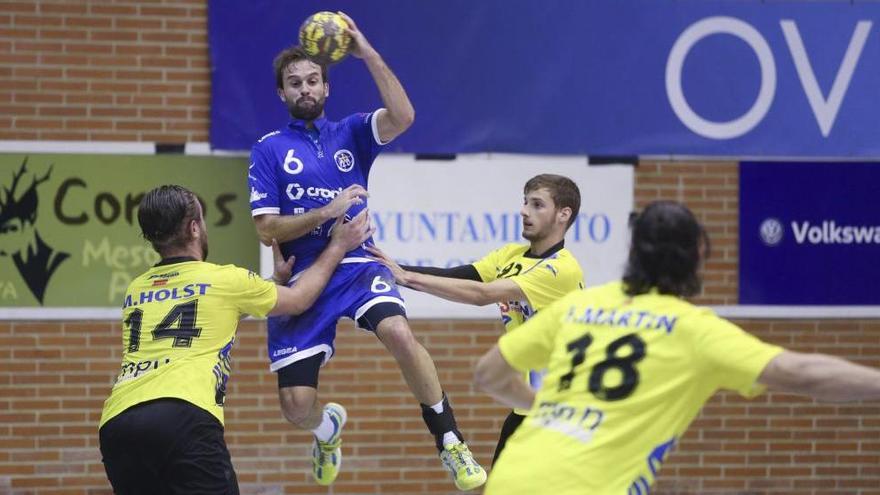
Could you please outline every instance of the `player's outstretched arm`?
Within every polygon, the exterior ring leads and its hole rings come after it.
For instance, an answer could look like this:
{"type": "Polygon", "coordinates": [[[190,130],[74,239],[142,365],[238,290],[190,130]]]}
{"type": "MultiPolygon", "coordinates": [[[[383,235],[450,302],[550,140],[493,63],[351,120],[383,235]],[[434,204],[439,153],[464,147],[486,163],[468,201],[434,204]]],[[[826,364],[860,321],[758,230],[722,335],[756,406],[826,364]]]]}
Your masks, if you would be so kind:
{"type": "Polygon", "coordinates": [[[398,284],[452,301],[481,306],[503,301],[518,300],[525,300],[526,296],[518,285],[513,281],[504,279],[486,283],[463,279],[455,279],[408,271],[405,270],[385,253],[374,246],[368,246],[367,250],[372,254],[373,258],[389,268],[398,284]]]}
{"type": "Polygon", "coordinates": [[[337,12],[345,19],[349,26],[347,31],[352,38],[353,46],[350,53],[355,57],[363,59],[375,82],[387,111],[380,112],[376,115],[379,138],[384,143],[389,142],[402,133],[412,125],[415,115],[414,108],[400,82],[378,53],[370,44],[352,19],[342,12],[337,12]]]}
{"type": "Polygon", "coordinates": [[[471,280],[481,282],[483,281],[475,267],[471,264],[467,264],[446,268],[427,266],[401,265],[401,268],[409,272],[422,273],[437,276],[451,278],[471,280]]]}
{"type": "Polygon", "coordinates": [[[808,354],[789,351],[784,351],[769,362],[757,381],[774,390],[806,395],[820,400],[838,402],[880,399],[880,370],[864,366],[833,356],[821,354],[808,354]]]}
{"type": "Polygon", "coordinates": [[[289,215],[265,214],[254,217],[256,227],[261,243],[267,246],[271,245],[273,239],[280,243],[287,242],[306,235],[322,224],[332,219],[344,216],[351,206],[362,204],[369,195],[362,186],[355,184],[343,190],[329,203],[323,207],[314,209],[300,215],[289,215]]]}
{"type": "Polygon", "coordinates": [[[293,287],[277,286],[278,297],[275,308],[268,315],[291,314],[300,314],[311,306],[323,290],[339,263],[347,252],[362,244],[373,234],[374,230],[370,223],[368,210],[364,208],[351,222],[343,223],[343,217],[339,217],[333,229],[331,241],[314,263],[300,275],[299,279],[293,287]]]}
{"type": "Polygon", "coordinates": [[[502,354],[497,344],[479,359],[475,372],[475,383],[477,387],[501,403],[513,408],[529,409],[534,401],[535,393],[522,379],[522,374],[511,367],[502,354]]]}

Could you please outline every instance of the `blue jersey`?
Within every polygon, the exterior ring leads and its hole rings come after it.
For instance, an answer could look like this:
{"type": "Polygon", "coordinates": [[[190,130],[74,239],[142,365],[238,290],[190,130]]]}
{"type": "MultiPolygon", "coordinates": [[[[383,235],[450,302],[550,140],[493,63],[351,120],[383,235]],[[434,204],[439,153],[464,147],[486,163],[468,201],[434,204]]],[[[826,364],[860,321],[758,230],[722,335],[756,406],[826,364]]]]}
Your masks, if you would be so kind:
{"type": "MultiPolygon", "coordinates": [[[[315,120],[313,128],[307,129],[303,120],[293,119],[285,128],[266,134],[253,146],[249,171],[250,203],[253,217],[265,214],[298,215],[326,205],[344,189],[355,184],[367,187],[368,174],[374,160],[382,148],[376,125],[377,112],[352,114],[337,123],[324,118],[315,120]]],[[[330,220],[303,237],[280,244],[285,259],[292,255],[296,256],[295,270],[299,272],[310,266],[329,242],[329,231],[335,220],[330,220]]],[[[346,258],[362,258],[367,254],[361,246],[347,254],[346,258]]],[[[366,203],[352,207],[347,213],[350,218],[366,207],[366,203]]]]}

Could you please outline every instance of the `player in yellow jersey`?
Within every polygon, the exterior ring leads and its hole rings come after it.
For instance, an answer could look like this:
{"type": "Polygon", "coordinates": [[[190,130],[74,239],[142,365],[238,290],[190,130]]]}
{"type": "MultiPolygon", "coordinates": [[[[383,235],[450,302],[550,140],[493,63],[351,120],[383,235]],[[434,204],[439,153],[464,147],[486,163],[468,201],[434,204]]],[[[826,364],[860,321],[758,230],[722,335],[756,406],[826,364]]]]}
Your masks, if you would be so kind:
{"type": "MultiPolygon", "coordinates": [[[[454,301],[477,305],[498,304],[506,331],[513,330],[554,301],[570,292],[583,287],[583,273],[578,261],[564,246],[564,235],[577,218],[581,200],[578,186],[568,177],[551,174],[541,174],[530,179],[524,186],[524,200],[521,212],[523,223],[523,237],[529,241],[529,245],[514,243],[508,244],[490,253],[475,263],[446,269],[433,267],[399,266],[381,251],[373,250],[383,263],[391,268],[399,284],[454,301]]],[[[505,420],[495,452],[496,459],[510,436],[522,422],[527,410],[515,409],[505,420]]],[[[524,374],[535,389],[540,386],[542,373],[539,368],[524,374]]]]}
{"type": "MultiPolygon", "coordinates": [[[[372,235],[366,211],[345,224],[337,221],[330,244],[291,289],[262,279],[251,271],[231,265],[221,266],[205,262],[208,252],[207,233],[199,201],[191,191],[179,186],[162,186],[147,193],[139,205],[138,220],[144,237],[162,257],[159,263],[132,281],[123,301],[123,355],[121,368],[109,397],[105,402],[99,428],[100,447],[107,476],[117,494],[238,494],[237,481],[223,437],[223,407],[231,366],[231,354],[238,322],[245,315],[298,314],[311,307],[345,253],[372,235]]],[[[276,280],[286,280],[290,275],[293,260],[283,261],[276,246],[276,280]]]]}
{"type": "Polygon", "coordinates": [[[569,294],[514,331],[507,334],[478,362],[476,384],[502,403],[530,408],[527,418],[511,440],[491,474],[484,494],[491,495],[542,494],[647,495],[663,462],[707,400],[719,389],[732,390],[751,398],[766,386],[778,391],[799,393],[826,400],[880,399],[880,372],[831,356],[791,352],[763,342],[706,309],[689,304],[682,298],[700,292],[699,266],[709,242],[690,210],[676,202],[655,202],[635,219],[627,267],[622,281],[569,294]],[[537,395],[520,379],[517,371],[547,366],[548,372],[537,395]]]}

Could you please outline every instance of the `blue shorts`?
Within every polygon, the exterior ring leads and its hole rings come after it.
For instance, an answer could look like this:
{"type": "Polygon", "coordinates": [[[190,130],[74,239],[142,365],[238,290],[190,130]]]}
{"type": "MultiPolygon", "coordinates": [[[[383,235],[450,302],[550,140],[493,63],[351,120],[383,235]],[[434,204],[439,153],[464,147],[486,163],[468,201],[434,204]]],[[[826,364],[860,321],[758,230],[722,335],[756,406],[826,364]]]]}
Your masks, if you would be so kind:
{"type": "MultiPolygon", "coordinates": [[[[295,362],[324,352],[324,364],[333,356],[337,320],[344,317],[355,320],[362,329],[375,330],[361,324],[362,317],[373,307],[382,303],[393,303],[399,305],[401,315],[405,315],[404,303],[390,270],[377,262],[347,262],[343,261],[337,268],[324,290],[310,309],[300,315],[285,315],[268,318],[268,353],[271,362],[270,369],[276,371],[295,362]]],[[[291,285],[296,285],[295,276],[291,285]]]]}

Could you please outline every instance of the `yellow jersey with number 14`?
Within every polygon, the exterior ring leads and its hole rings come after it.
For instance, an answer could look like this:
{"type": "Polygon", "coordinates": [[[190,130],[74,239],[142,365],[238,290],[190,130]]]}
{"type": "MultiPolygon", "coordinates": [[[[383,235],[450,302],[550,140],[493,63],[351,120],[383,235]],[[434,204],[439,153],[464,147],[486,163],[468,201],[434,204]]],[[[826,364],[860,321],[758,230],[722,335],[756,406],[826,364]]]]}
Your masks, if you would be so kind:
{"type": "Polygon", "coordinates": [[[631,495],[648,493],[665,458],[705,403],[718,389],[734,390],[745,396],[755,395],[763,389],[755,382],[765,367],[783,349],[762,342],[707,309],[696,307],[677,297],[654,292],[633,297],[626,295],[620,281],[567,295],[500,339],[499,347],[504,358],[517,370],[549,368],[526,419],[509,441],[492,472],[485,491],[486,495],[557,494],[631,495]]]}
{"type": "Polygon", "coordinates": [[[193,260],[157,265],[133,280],[126,292],[123,307],[123,353],[122,364],[109,398],[105,401],[100,426],[130,407],[151,400],[162,398],[175,398],[187,401],[209,412],[223,424],[223,404],[231,367],[231,352],[239,319],[246,315],[264,316],[276,305],[277,293],[275,284],[264,280],[254,273],[232,265],[221,266],[193,260]]]}

